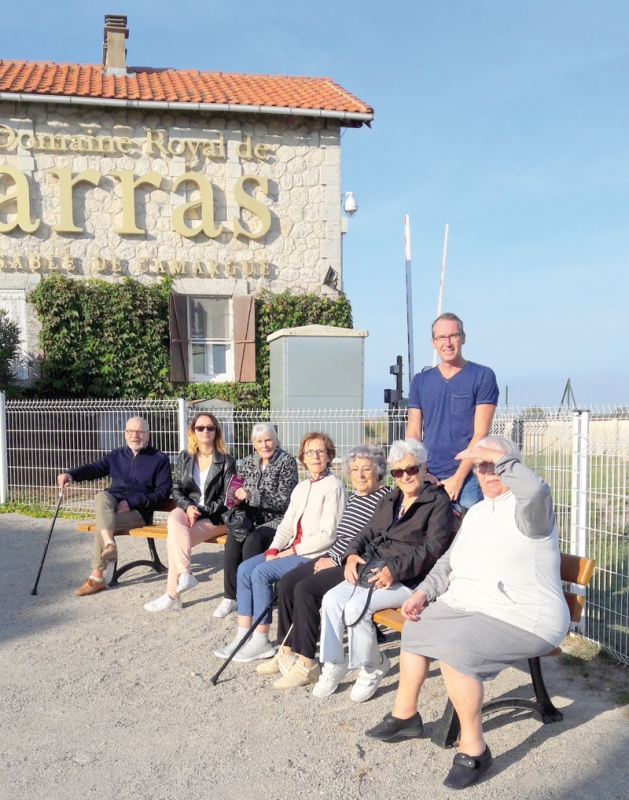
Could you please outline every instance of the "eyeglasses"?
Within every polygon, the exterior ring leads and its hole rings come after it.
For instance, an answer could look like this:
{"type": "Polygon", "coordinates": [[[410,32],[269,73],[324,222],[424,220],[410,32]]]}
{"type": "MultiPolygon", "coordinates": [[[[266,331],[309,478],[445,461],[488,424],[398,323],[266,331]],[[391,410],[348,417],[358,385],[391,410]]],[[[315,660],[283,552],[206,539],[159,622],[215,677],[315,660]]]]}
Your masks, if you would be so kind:
{"type": "Polygon", "coordinates": [[[125,434],[129,436],[144,436],[149,434],[149,431],[141,430],[135,430],[125,429],[125,434]]]}
{"type": "Polygon", "coordinates": [[[489,474],[495,474],[495,464],[492,462],[485,462],[487,461],[474,464],[472,468],[474,473],[489,474]]]}
{"type": "Polygon", "coordinates": [[[390,475],[396,479],[401,479],[405,472],[409,477],[417,475],[420,471],[420,467],[416,465],[413,465],[403,469],[390,469],[390,475]]]}
{"type": "Polygon", "coordinates": [[[356,468],[350,469],[350,474],[355,477],[358,476],[370,476],[373,472],[373,468],[367,467],[365,468],[356,468]]]}
{"type": "Polygon", "coordinates": [[[314,458],[316,457],[321,458],[327,453],[326,449],[315,450],[311,449],[304,451],[303,457],[307,458],[314,458]]]}
{"type": "Polygon", "coordinates": [[[194,432],[205,432],[203,431],[211,432],[215,432],[216,430],[216,426],[212,425],[209,425],[205,426],[195,426],[194,430],[196,431],[194,432]]]}
{"type": "Polygon", "coordinates": [[[438,343],[442,343],[446,341],[452,340],[456,342],[461,339],[462,333],[455,333],[448,335],[441,335],[433,338],[434,341],[438,343]]]}

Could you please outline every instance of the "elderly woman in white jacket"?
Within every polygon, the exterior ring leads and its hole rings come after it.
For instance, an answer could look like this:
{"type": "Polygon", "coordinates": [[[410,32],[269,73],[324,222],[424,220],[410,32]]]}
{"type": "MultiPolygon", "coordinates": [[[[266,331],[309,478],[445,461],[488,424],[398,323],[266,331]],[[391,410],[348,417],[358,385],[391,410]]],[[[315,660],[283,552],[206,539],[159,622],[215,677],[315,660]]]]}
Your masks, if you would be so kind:
{"type": "Polygon", "coordinates": [[[444,784],[457,790],[472,785],[489,770],[493,759],[482,735],[483,682],[494,678],[501,670],[522,659],[545,655],[561,642],[569,627],[569,612],[562,592],[558,535],[550,489],[534,472],[525,466],[515,444],[501,436],[488,436],[457,455],[459,459],[472,458],[485,499],[469,510],[453,543],[401,609],[405,622],[402,635],[399,688],[392,713],[366,734],[378,740],[390,742],[421,736],[423,725],[416,708],[419,692],[428,672],[430,658],[439,659],[446,689],[461,723],[459,750],[444,784]]]}
{"type": "MultiPolygon", "coordinates": [[[[309,476],[293,490],[289,506],[270,547],[264,554],[248,559],[239,566],[237,576],[238,628],[235,640],[214,653],[218,658],[228,658],[251,628],[253,622],[272,601],[274,584],[287,572],[310,559],[318,558],[327,552],[335,541],[337,528],[348,501],[347,491],[341,481],[330,471],[329,466],[336,454],[334,445],[327,433],[311,432],[304,435],[300,447],[298,459],[309,470],[309,476]]],[[[268,634],[272,616],[271,609],[251,637],[233,659],[239,663],[274,657],[275,647],[270,644],[268,634]]]]}

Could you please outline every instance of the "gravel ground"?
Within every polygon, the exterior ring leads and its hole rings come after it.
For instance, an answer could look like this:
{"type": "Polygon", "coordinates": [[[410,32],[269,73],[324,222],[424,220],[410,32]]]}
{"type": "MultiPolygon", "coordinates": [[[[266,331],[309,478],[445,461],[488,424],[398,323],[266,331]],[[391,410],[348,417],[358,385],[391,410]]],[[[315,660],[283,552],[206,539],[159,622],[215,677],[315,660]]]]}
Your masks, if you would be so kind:
{"type": "MultiPolygon", "coordinates": [[[[383,647],[395,665],[372,700],[360,705],[349,701],[350,679],[330,699],[316,700],[309,689],[280,693],[250,665],[231,664],[216,688],[209,679],[221,663],[212,651],[233,637],[235,619],[217,620],[210,615],[222,595],[222,552],[219,546],[206,545],[194,550],[193,571],[200,581],[180,612],[146,613],[141,606],[165,590],[165,578],[141,568],[124,576],[120,586],[93,597],[77,598],[72,593],[88,574],[92,536],[74,531],[75,521],[58,520],[36,598],[30,595],[50,521],[0,514],[0,665],[1,697],[0,798],[6,799],[79,800],[83,798],[221,800],[296,800],[304,797],[431,800],[452,794],[442,786],[454,753],[436,748],[428,739],[446,698],[438,667],[434,664],[419,702],[427,738],[391,745],[371,741],[363,734],[392,707],[398,676],[399,639],[391,633],[383,647]]],[[[485,721],[485,729],[495,760],[491,778],[466,792],[475,798],[530,798],[619,800],[629,798],[626,763],[629,741],[629,720],[604,686],[592,691],[578,673],[553,658],[543,663],[548,687],[565,716],[563,722],[546,726],[527,712],[504,712],[485,721]]],[[[487,689],[488,698],[511,692],[532,696],[526,665],[503,672],[487,689]]],[[[123,560],[146,557],[146,542],[125,538],[119,543],[123,560]]]]}

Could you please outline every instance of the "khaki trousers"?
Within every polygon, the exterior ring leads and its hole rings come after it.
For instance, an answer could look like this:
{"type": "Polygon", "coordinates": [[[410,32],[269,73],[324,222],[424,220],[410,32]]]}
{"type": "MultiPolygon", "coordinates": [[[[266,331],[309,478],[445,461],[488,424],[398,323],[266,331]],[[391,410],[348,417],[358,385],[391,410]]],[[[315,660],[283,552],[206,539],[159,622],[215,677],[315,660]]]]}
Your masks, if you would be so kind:
{"type": "Polygon", "coordinates": [[[108,565],[102,558],[101,554],[104,547],[104,543],[101,531],[106,530],[116,533],[128,533],[132,528],[144,527],[145,523],[143,518],[137,510],[116,513],[117,500],[108,492],[104,491],[96,495],[94,501],[95,508],[96,530],[94,540],[94,554],[92,564],[92,570],[105,570],[108,565]]]}

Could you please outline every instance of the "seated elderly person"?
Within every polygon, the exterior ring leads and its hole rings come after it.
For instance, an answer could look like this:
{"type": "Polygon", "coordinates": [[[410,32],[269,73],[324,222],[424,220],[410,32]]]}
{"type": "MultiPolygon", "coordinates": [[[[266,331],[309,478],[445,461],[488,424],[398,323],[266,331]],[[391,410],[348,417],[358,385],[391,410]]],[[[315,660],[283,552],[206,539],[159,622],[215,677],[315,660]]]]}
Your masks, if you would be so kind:
{"type": "Polygon", "coordinates": [[[107,588],[103,575],[108,563],[118,561],[117,548],[114,538],[115,534],[126,534],[129,530],[151,524],[154,510],[169,497],[172,484],[170,461],[164,453],[149,445],[150,431],[147,421],[140,417],[133,417],[127,421],[124,433],[126,446],[115,449],[99,460],[58,475],[58,486],[63,488],[74,482],[91,481],[110,476],[112,482],[109,488],[96,494],[94,499],[96,523],[92,571],[85,583],[74,592],[78,596],[85,596],[97,593],[107,588]]]}
{"type": "Polygon", "coordinates": [[[175,475],[172,494],[177,508],[170,512],[167,523],[167,538],[168,568],[167,591],[157,599],[144,605],[144,609],[150,612],[182,609],[181,595],[195,587],[199,583],[191,572],[191,551],[193,547],[225,532],[226,528],[220,516],[226,510],[225,501],[226,491],[232,476],[236,473],[235,459],[228,454],[219,423],[215,416],[207,412],[200,412],[193,417],[188,428],[188,448],[180,453],[175,468],[175,475]]]}
{"type": "Polygon", "coordinates": [[[320,628],[320,611],[322,599],[326,592],[344,580],[343,556],[348,545],[370,521],[379,500],[392,490],[381,482],[386,472],[386,457],[382,448],[372,445],[358,445],[350,450],[343,465],[344,475],[350,478],[355,492],[350,498],[336,532],[336,541],[327,553],[318,559],[311,559],[286,573],[278,582],[278,639],[284,643],[283,652],[278,653],[275,658],[259,665],[257,671],[261,674],[283,674],[273,685],[279,689],[289,689],[316,683],[321,672],[315,657],[320,628]]]}
{"type": "Polygon", "coordinates": [[[373,613],[381,609],[400,606],[446,550],[452,537],[454,516],[450,500],[443,487],[425,482],[427,453],[423,445],[412,438],[392,443],[389,455],[389,463],[398,488],[380,500],[371,521],[348,546],[345,553],[345,580],[323,597],[320,656],[324,664],[318,683],[314,687],[313,694],[318,697],[326,697],[332,694],[349,671],[360,667],[359,675],[350,695],[353,701],[362,702],[371,698],[391,666],[387,657],[380,652],[372,619],[373,613]],[[374,574],[369,580],[371,590],[357,584],[359,565],[366,565],[363,570],[374,574]],[[343,642],[345,627],[347,627],[349,656],[345,656],[343,642]],[[384,562],[378,569],[369,566],[373,559],[384,562]]]}
{"type": "Polygon", "coordinates": [[[544,655],[560,644],[569,627],[569,613],[562,591],[557,530],[549,487],[521,462],[516,444],[500,436],[488,436],[457,455],[457,459],[472,458],[485,499],[468,511],[453,544],[401,609],[406,620],[402,635],[399,687],[393,711],[366,734],[381,741],[394,742],[422,735],[422,721],[417,709],[418,695],[428,673],[430,659],[439,659],[447,693],[457,713],[461,728],[458,752],[444,785],[458,790],[474,784],[491,767],[492,757],[482,733],[483,682],[494,678],[501,670],[519,660],[544,655]]]}
{"type": "Polygon", "coordinates": [[[237,609],[237,588],[236,581],[238,568],[241,563],[266,551],[270,546],[280,522],[289,505],[291,493],[299,481],[296,461],[292,456],[280,448],[275,428],[269,423],[259,423],[253,426],[251,439],[255,452],[243,460],[239,470],[239,476],[245,483],[235,491],[236,505],[243,504],[253,527],[245,539],[240,540],[230,531],[225,545],[224,566],[224,598],[213,613],[215,617],[223,618],[237,609]]]}
{"type": "Polygon", "coordinates": [[[275,656],[275,647],[270,644],[268,634],[272,616],[271,611],[274,584],[288,571],[310,560],[316,559],[326,553],[335,541],[336,532],[347,503],[347,493],[343,484],[331,471],[329,466],[336,454],[334,445],[327,433],[309,432],[302,437],[298,459],[308,470],[309,476],[293,490],[288,510],[278,528],[270,548],[263,554],[243,562],[238,569],[237,578],[238,626],[236,637],[231,643],[215,652],[216,657],[227,659],[240,643],[258,617],[268,608],[267,614],[250,639],[234,657],[235,661],[246,662],[275,656]]]}

